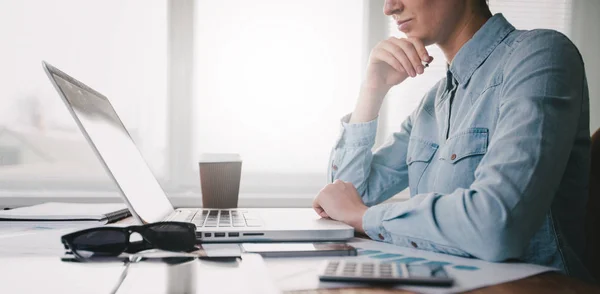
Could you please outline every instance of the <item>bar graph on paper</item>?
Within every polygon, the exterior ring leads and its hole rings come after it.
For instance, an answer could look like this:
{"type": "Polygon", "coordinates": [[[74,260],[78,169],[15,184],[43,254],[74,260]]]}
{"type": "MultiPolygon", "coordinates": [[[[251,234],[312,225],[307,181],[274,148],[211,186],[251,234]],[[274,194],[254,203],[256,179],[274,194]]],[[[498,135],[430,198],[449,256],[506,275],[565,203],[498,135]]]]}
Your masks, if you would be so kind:
{"type": "Polygon", "coordinates": [[[392,253],[387,253],[377,250],[372,250],[357,248],[358,256],[366,257],[377,260],[393,263],[419,264],[430,265],[435,265],[446,266],[451,267],[458,270],[469,271],[476,271],[480,268],[473,266],[467,265],[453,264],[449,262],[441,261],[428,260],[424,258],[407,256],[402,254],[392,253]]]}

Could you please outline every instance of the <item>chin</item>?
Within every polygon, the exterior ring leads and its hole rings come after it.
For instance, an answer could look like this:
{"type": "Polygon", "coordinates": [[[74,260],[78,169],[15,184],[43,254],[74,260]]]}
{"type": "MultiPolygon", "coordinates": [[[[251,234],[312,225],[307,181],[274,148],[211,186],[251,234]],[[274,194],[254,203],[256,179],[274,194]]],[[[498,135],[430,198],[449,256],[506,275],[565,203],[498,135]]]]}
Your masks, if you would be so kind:
{"type": "Polygon", "coordinates": [[[424,35],[422,34],[418,34],[420,33],[411,30],[411,31],[405,33],[406,36],[410,38],[414,38],[418,39],[423,40],[424,35]]]}
{"type": "Polygon", "coordinates": [[[413,38],[421,40],[425,46],[433,45],[435,42],[431,40],[433,39],[425,34],[421,34],[414,32],[408,32],[407,34],[406,32],[406,36],[410,38],[413,38]]]}

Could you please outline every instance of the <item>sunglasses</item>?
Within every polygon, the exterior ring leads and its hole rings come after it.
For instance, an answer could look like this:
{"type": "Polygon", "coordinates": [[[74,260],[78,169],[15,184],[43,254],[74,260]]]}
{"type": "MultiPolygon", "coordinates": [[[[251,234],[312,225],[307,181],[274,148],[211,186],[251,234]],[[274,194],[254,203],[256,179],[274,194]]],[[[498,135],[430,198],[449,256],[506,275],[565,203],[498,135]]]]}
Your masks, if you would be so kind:
{"type": "Polygon", "coordinates": [[[67,250],[70,250],[77,258],[106,257],[112,257],[117,256],[123,253],[134,253],[149,249],[158,249],[170,251],[190,251],[195,249],[196,239],[196,227],[193,223],[175,222],[159,222],[140,226],[118,227],[102,227],[86,229],[68,234],[61,237],[61,240],[67,250]],[[132,233],[138,233],[143,237],[141,241],[130,242],[130,237],[132,233]]]}

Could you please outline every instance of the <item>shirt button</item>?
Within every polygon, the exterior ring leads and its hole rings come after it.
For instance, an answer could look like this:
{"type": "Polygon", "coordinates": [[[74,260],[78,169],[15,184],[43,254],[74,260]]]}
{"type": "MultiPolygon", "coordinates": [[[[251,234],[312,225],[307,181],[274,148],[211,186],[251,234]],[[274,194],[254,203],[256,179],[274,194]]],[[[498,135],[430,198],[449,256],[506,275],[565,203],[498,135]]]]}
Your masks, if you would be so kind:
{"type": "Polygon", "coordinates": [[[418,248],[417,244],[413,241],[410,242],[411,246],[413,246],[414,248],[418,248]]]}
{"type": "Polygon", "coordinates": [[[335,165],[332,165],[332,169],[335,171],[339,170],[338,169],[337,165],[333,164],[335,165]]]}
{"type": "Polygon", "coordinates": [[[457,154],[452,154],[450,158],[451,160],[455,160],[457,156],[455,155],[457,154]]]}
{"type": "Polygon", "coordinates": [[[382,234],[378,234],[379,239],[384,240],[385,239],[383,235],[382,234]]]}

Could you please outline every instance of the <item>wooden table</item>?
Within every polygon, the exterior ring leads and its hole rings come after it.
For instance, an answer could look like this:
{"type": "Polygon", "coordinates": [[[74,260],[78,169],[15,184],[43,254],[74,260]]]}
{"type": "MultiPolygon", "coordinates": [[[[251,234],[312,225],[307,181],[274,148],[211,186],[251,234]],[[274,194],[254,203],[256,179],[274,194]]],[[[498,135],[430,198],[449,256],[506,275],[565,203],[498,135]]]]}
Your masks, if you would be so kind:
{"type": "MultiPolygon", "coordinates": [[[[482,288],[467,292],[465,293],[481,294],[500,293],[504,294],[523,293],[568,293],[572,294],[579,293],[600,293],[600,286],[592,285],[556,272],[548,272],[515,281],[482,288]]],[[[306,291],[294,291],[285,293],[304,294],[311,294],[315,293],[324,294],[342,293],[347,294],[370,293],[415,293],[410,291],[380,288],[344,288],[342,289],[322,289],[306,291]]]]}

